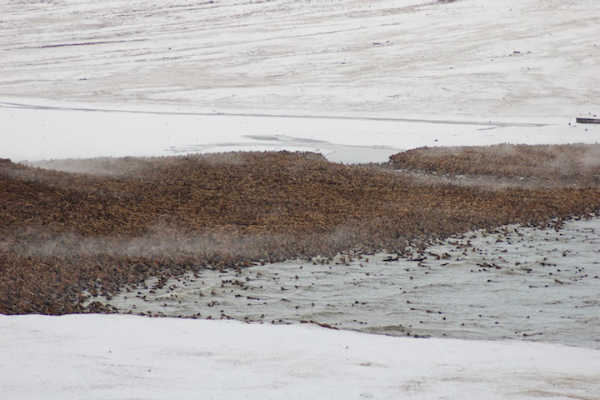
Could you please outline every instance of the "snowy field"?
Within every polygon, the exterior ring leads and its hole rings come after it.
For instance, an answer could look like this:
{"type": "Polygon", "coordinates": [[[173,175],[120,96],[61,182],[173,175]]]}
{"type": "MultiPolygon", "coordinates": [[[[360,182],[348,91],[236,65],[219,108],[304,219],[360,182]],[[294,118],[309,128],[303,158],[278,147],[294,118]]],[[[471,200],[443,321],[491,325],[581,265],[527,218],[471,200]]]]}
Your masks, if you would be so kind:
{"type": "MultiPolygon", "coordinates": [[[[165,155],[236,150],[304,150],[321,152],[331,161],[354,162],[385,161],[390,154],[420,146],[479,145],[502,143],[599,143],[600,126],[574,124],[575,117],[600,115],[600,4],[595,0],[462,0],[443,2],[423,0],[221,1],[63,0],[41,1],[11,1],[0,2],[0,156],[18,161],[73,157],[165,155]]],[[[581,337],[552,341],[581,347],[523,341],[493,341],[401,338],[304,326],[249,325],[233,321],[182,320],[100,315],[51,317],[37,316],[0,316],[0,397],[4,399],[302,398],[527,399],[600,399],[600,357],[598,340],[596,258],[576,258],[584,248],[594,253],[597,233],[585,245],[573,248],[567,260],[575,260],[550,279],[546,270],[526,277],[519,285],[546,283],[551,287],[529,289],[532,302],[560,292],[560,303],[543,305],[553,316],[527,321],[527,340],[545,340],[539,329],[554,335],[562,315],[574,315],[567,325],[581,337]],[[591,276],[577,280],[585,263],[591,276]]],[[[478,275],[510,299],[496,269],[478,275]]],[[[495,338],[512,338],[513,325],[502,325],[495,338]]],[[[492,325],[498,305],[487,299],[489,321],[492,325]]],[[[516,312],[530,312],[538,303],[514,305],[516,312]]],[[[434,330],[432,312],[420,317],[434,330]]],[[[545,256],[536,253],[527,255],[536,264],[545,256]]],[[[481,338],[478,332],[456,336],[481,338]]],[[[459,303],[446,305],[458,314],[459,303]]],[[[424,282],[426,267],[416,277],[424,282]]],[[[433,277],[442,267],[431,265],[433,277]]]]}
{"type": "Polygon", "coordinates": [[[596,399],[600,389],[600,351],[564,346],[518,342],[495,342],[428,339],[404,339],[303,326],[246,325],[236,321],[222,321],[159,319],[125,316],[88,315],[55,317],[35,316],[0,317],[0,332],[3,339],[0,343],[0,388],[4,399],[199,399],[405,399],[540,399],[596,399]]]}
{"type": "Polygon", "coordinates": [[[409,147],[461,144],[598,142],[600,126],[574,126],[574,117],[600,114],[600,87],[596,70],[600,62],[600,36],[597,31],[600,8],[595,0],[517,0],[436,2],[423,0],[223,1],[164,0],[160,2],[114,0],[101,2],[56,0],[52,1],[13,1],[0,3],[0,118],[3,123],[1,155],[18,161],[50,158],[170,154],[248,149],[281,149],[321,151],[334,161],[386,161],[389,155],[409,147]]]}

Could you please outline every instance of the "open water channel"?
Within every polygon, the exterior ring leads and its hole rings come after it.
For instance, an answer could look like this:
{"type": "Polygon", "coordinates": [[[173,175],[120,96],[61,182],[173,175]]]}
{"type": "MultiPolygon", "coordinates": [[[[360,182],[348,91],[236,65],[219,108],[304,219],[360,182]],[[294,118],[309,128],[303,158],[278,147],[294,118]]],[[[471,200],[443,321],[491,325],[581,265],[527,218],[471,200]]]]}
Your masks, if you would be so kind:
{"type": "Polygon", "coordinates": [[[236,271],[206,270],[169,281],[162,289],[154,288],[155,280],[148,280],[146,289],[136,288],[104,301],[126,312],[219,319],[226,318],[265,323],[318,323],[336,328],[399,336],[423,336],[477,339],[513,339],[552,342],[600,349],[600,218],[567,222],[560,231],[511,226],[504,227],[492,233],[475,232],[447,240],[407,259],[387,254],[353,257],[341,255],[329,263],[318,261],[293,261],[252,267],[236,271]]]}

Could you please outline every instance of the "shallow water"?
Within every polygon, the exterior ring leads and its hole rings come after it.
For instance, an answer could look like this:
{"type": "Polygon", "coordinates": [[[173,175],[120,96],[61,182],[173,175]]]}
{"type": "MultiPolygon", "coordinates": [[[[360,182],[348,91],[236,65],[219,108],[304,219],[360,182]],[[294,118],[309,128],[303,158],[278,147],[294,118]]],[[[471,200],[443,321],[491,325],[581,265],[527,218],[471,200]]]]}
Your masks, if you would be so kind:
{"type": "Polygon", "coordinates": [[[408,335],[478,339],[513,339],[552,342],[600,349],[600,219],[568,222],[560,231],[509,226],[490,234],[477,232],[431,247],[422,255],[415,254],[412,260],[402,259],[388,261],[393,256],[382,254],[359,257],[339,256],[329,264],[296,261],[252,267],[239,271],[220,272],[209,270],[170,281],[162,290],[153,288],[154,280],[147,281],[148,289],[131,291],[114,297],[108,302],[123,312],[162,314],[169,316],[197,316],[203,318],[231,318],[269,323],[297,323],[301,321],[311,321],[343,329],[402,336],[408,335]]]}

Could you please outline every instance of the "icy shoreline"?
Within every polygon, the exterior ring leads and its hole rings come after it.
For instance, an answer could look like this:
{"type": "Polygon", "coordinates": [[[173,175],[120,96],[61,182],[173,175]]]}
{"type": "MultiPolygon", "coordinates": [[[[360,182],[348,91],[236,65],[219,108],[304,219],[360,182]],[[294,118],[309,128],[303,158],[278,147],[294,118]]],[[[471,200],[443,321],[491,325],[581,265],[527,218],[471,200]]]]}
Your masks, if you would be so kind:
{"type": "Polygon", "coordinates": [[[502,227],[490,234],[481,231],[466,234],[431,247],[409,260],[382,254],[361,257],[341,256],[330,262],[293,261],[228,271],[205,270],[169,281],[162,288],[154,287],[155,279],[146,282],[147,289],[132,288],[106,301],[99,297],[89,299],[112,305],[124,313],[221,319],[226,318],[265,323],[295,323],[313,321],[339,328],[398,336],[426,336],[471,339],[510,339],[559,343],[600,349],[600,303],[595,296],[600,290],[600,218],[567,222],[561,230],[527,228],[515,226],[502,227]]]}

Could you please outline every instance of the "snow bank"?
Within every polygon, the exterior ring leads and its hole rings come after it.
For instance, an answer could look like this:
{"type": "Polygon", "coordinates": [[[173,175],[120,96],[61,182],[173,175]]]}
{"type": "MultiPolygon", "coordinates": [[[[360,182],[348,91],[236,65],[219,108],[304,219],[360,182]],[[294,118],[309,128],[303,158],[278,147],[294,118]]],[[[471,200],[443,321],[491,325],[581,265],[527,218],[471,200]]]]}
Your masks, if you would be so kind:
{"type": "Polygon", "coordinates": [[[455,340],[397,338],[323,329],[310,326],[282,326],[248,325],[233,321],[158,319],[111,315],[75,315],[56,317],[30,315],[15,317],[0,317],[0,395],[6,399],[89,399],[242,398],[251,399],[404,398],[418,399],[449,398],[523,399],[544,397],[563,398],[587,398],[600,391],[600,351],[555,345],[514,342],[474,342],[455,340]]]}

